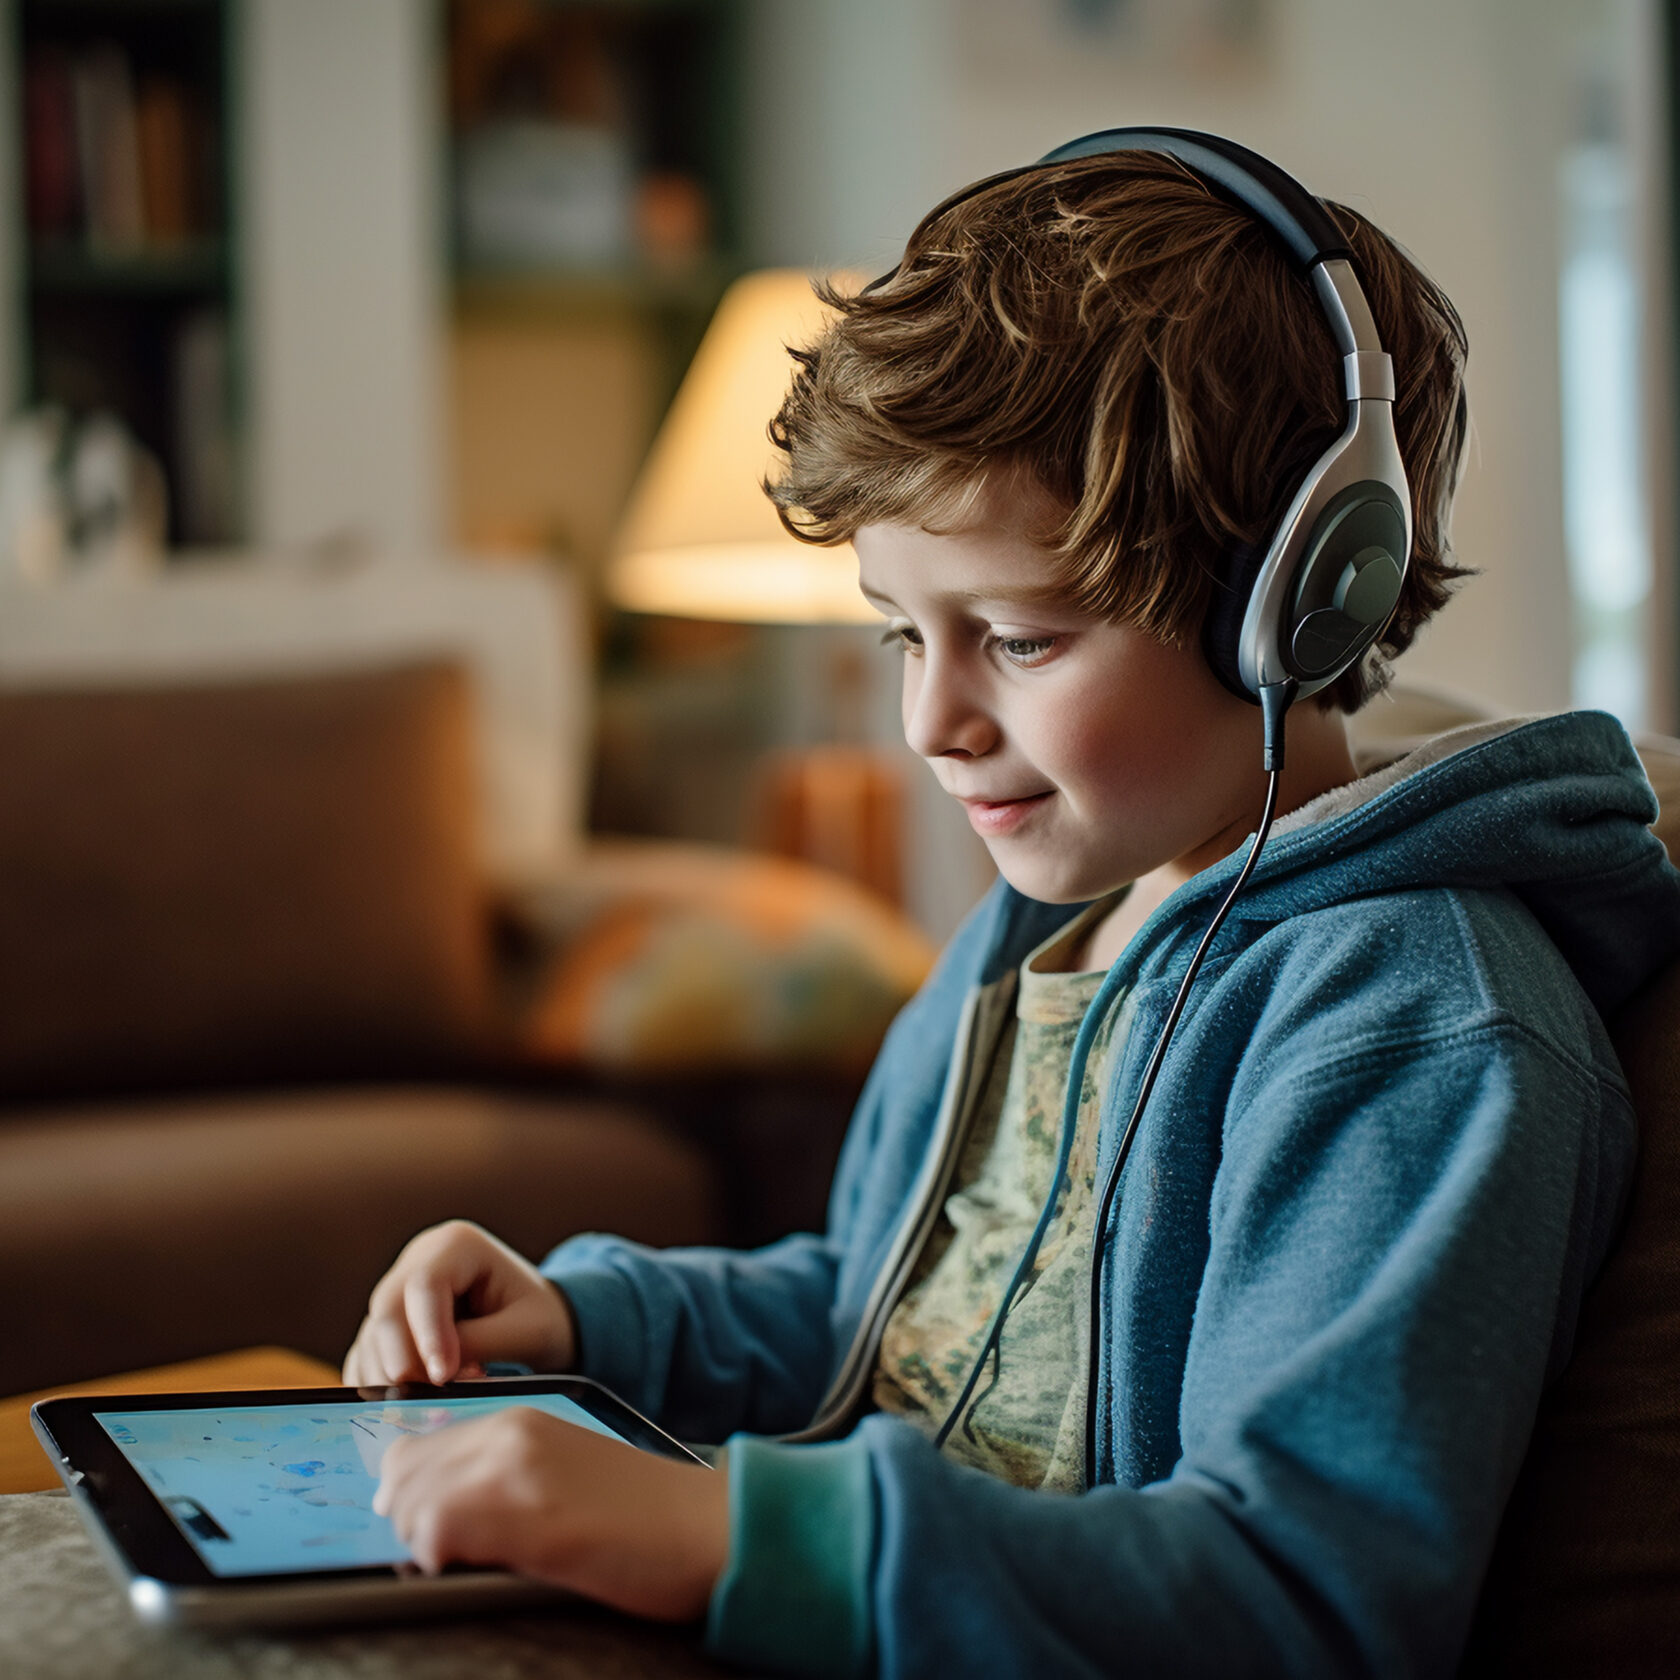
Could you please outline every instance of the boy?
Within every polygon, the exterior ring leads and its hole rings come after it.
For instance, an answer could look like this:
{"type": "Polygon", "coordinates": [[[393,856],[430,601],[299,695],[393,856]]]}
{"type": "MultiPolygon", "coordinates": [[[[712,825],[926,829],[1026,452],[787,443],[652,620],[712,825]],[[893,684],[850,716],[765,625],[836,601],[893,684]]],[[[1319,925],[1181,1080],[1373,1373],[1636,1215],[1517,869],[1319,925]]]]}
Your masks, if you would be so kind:
{"type": "Polygon", "coordinates": [[[566,1243],[538,1271],[469,1225],[419,1236],[376,1289],[345,1380],[443,1379],[496,1357],[592,1374],[686,1438],[730,1441],[722,1475],[645,1457],[526,1411],[394,1447],[378,1497],[421,1563],[500,1562],[651,1617],[707,1617],[712,1648],[735,1660],[795,1673],[1450,1673],[1543,1384],[1568,1357],[1579,1298],[1610,1243],[1633,1159],[1633,1115],[1601,1022],[1680,942],[1680,886],[1646,827],[1656,807],[1620,728],[1591,715],[1471,732],[1359,780],[1342,723],[1448,593],[1447,516],[1463,435],[1462,330],[1447,300],[1362,217],[1337,208],[1394,373],[1395,422],[1414,517],[1410,562],[1375,651],[1284,713],[1284,764],[1268,786],[1258,715],[1203,658],[1203,627],[1347,412],[1323,311],[1264,225],[1170,158],[1135,151],[1046,165],[989,183],[924,221],[895,274],[853,301],[801,365],[774,431],[788,462],[772,493],[797,534],[856,544],[863,583],[903,652],[905,733],[987,842],[1002,876],[891,1033],[854,1119],[824,1234],[751,1254],[651,1253],[599,1237],[566,1243]],[[1273,803],[1281,817],[1196,980],[1126,1154],[1122,1138],[1185,971],[1273,803]],[[1098,1191],[1124,1158],[1112,1210],[1098,1191]]]}

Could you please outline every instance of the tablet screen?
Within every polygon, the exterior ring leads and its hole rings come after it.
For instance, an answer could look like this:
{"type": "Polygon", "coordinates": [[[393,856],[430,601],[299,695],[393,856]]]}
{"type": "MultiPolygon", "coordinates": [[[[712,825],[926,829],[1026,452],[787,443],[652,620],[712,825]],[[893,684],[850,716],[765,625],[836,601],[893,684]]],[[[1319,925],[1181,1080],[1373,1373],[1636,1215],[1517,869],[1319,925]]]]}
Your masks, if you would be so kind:
{"type": "Polygon", "coordinates": [[[385,1448],[401,1434],[424,1433],[515,1405],[531,1406],[616,1439],[623,1438],[573,1401],[555,1393],[369,1402],[364,1401],[162,1410],[102,1410],[92,1414],[159,1500],[210,1572],[226,1577],[394,1565],[411,1559],[388,1521],[371,1510],[385,1448]]]}

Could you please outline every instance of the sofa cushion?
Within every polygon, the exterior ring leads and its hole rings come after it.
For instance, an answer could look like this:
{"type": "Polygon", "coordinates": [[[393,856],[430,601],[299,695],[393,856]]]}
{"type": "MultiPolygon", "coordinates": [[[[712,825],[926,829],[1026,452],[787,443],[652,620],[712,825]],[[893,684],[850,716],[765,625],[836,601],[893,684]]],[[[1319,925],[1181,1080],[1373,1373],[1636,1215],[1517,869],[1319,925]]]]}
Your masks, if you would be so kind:
{"type": "Polygon", "coordinates": [[[591,741],[592,649],[584,589],[574,569],[545,559],[505,554],[469,559],[365,551],[352,544],[276,553],[218,552],[179,557],[143,579],[78,576],[73,587],[42,588],[9,582],[0,568],[0,687],[174,684],[237,674],[248,679],[379,668],[426,659],[448,659],[467,671],[474,702],[476,791],[473,804],[481,851],[492,874],[548,867],[580,845],[591,741]]]}
{"type": "Polygon", "coordinates": [[[474,842],[469,692],[456,666],[431,661],[360,673],[178,686],[0,690],[0,1096],[341,1075],[453,1065],[482,1041],[490,997],[487,924],[474,842]]]}
{"type": "Polygon", "coordinates": [[[564,876],[529,882],[504,900],[504,912],[524,947],[526,977],[515,1012],[517,1052],[534,1064],[639,1073],[803,1068],[861,1072],[871,1061],[891,1020],[925,978],[934,956],[927,939],[886,901],[836,874],[794,860],[700,845],[616,840],[596,842],[564,876]]]}

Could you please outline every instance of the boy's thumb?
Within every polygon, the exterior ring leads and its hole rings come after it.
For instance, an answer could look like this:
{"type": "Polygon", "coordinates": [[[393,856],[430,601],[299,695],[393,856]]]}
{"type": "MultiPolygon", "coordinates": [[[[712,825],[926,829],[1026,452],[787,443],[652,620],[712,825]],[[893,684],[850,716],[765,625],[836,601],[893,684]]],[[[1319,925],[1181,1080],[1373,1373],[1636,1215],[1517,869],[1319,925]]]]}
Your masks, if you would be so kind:
{"type": "Polygon", "coordinates": [[[458,1321],[455,1326],[458,1343],[458,1362],[460,1367],[483,1366],[492,1360],[506,1360],[518,1356],[509,1351],[510,1336],[506,1309],[488,1316],[458,1321]]]}
{"type": "Polygon", "coordinates": [[[459,1341],[459,1360],[463,1367],[470,1364],[486,1365],[492,1362],[518,1362],[544,1370],[550,1338],[536,1301],[520,1299],[485,1316],[460,1320],[454,1325],[459,1341]]]}

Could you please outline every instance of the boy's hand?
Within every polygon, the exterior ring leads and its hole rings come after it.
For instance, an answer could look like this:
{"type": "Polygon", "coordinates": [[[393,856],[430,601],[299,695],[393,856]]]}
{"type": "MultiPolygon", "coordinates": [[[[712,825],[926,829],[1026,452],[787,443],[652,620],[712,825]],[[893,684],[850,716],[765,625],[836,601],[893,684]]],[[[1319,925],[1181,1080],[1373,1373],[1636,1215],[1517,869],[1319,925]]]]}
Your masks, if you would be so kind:
{"type": "Polygon", "coordinates": [[[632,1614],[674,1622],[702,1616],[727,1558],[729,1535],[727,1478],[719,1472],[647,1453],[532,1408],[518,1407],[421,1436],[404,1436],[387,1449],[373,1509],[387,1517],[422,1569],[432,1574],[451,1562],[500,1566],[554,1583],[632,1614]]]}
{"type": "Polygon", "coordinates": [[[373,1291],[368,1311],[343,1366],[343,1380],[347,1386],[377,1387],[414,1381],[446,1382],[461,1376],[482,1376],[485,1361],[510,1359],[547,1372],[569,1370],[576,1358],[576,1333],[571,1311],[561,1292],[521,1256],[475,1224],[453,1221],[427,1230],[411,1240],[373,1291]]]}

